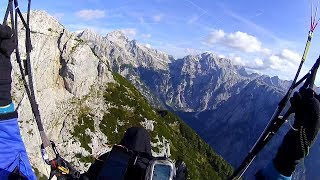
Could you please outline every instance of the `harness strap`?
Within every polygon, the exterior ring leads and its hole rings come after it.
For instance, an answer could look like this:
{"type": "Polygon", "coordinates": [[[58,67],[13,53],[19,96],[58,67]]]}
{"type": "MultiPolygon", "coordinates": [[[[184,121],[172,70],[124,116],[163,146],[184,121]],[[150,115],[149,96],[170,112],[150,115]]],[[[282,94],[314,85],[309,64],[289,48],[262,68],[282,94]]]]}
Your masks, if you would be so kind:
{"type": "Polygon", "coordinates": [[[9,13],[10,15],[11,23],[11,27],[13,31],[14,36],[16,39],[17,44],[16,45],[16,50],[15,52],[16,58],[26,92],[28,98],[31,106],[33,115],[34,115],[43,145],[46,150],[50,160],[54,159],[56,156],[51,146],[51,144],[44,130],[40,114],[38,105],[35,97],[33,81],[31,64],[30,55],[32,48],[31,38],[29,25],[30,19],[30,14],[31,0],[28,0],[27,22],[24,18],[21,12],[19,7],[18,0],[9,0],[5,16],[4,17],[3,24],[7,24],[9,17],[9,13]],[[26,30],[26,38],[25,42],[26,48],[26,65],[24,70],[22,62],[20,55],[18,43],[18,17],[21,21],[26,30]],[[28,76],[28,84],[27,82],[26,73],[28,76]],[[24,72],[25,69],[27,73],[24,72]]]}

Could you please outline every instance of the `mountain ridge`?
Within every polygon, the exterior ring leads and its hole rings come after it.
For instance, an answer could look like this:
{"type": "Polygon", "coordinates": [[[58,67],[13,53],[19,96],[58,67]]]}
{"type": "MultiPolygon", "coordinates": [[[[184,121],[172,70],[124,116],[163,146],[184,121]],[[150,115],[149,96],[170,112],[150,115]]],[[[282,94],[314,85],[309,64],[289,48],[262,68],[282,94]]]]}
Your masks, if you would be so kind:
{"type": "MultiPolygon", "coordinates": [[[[154,94],[155,98],[163,103],[165,107],[174,111],[186,113],[190,112],[197,116],[204,117],[200,114],[206,114],[206,118],[201,119],[197,118],[191,118],[193,123],[188,122],[188,124],[195,128],[200,135],[216,150],[236,167],[250,149],[271,116],[279,101],[284,95],[292,81],[281,80],[277,76],[271,77],[264,75],[250,74],[242,67],[237,65],[229,64],[232,60],[227,60],[219,57],[211,53],[203,53],[198,55],[191,55],[177,59],[172,59],[169,65],[169,69],[153,69],[149,67],[140,67],[136,68],[126,64],[118,64],[121,68],[117,71],[128,79],[135,79],[141,82],[146,86],[150,94],[154,94]],[[230,116],[230,112],[236,114],[231,119],[224,122],[223,118],[217,116],[230,116]],[[230,151],[230,147],[239,150],[237,153],[230,151]],[[246,118],[247,123],[238,124],[246,118]],[[238,137],[247,137],[240,139],[243,141],[238,142],[238,137]],[[218,64],[224,62],[220,68],[218,64]],[[202,124],[203,126],[196,125],[194,124],[202,124]],[[252,128],[250,123],[254,123],[252,128]],[[217,139],[221,140],[213,143],[217,139]],[[228,141],[229,145],[224,144],[228,141]],[[233,106],[239,104],[236,108],[233,106]],[[245,103],[250,100],[248,104],[245,103]],[[231,133],[234,131],[238,133],[231,133]]],[[[245,178],[252,179],[252,175],[260,168],[266,165],[274,154],[288,126],[284,125],[280,131],[262,153],[245,175],[245,178]]],[[[317,176],[312,169],[312,166],[308,165],[307,170],[303,167],[299,167],[294,175],[294,179],[299,179],[304,178],[313,179],[317,176]]],[[[315,149],[320,145],[316,142],[315,149]]],[[[311,164],[307,160],[307,164],[311,164]]]]}
{"type": "MultiPolygon", "coordinates": [[[[278,76],[271,77],[254,73],[250,75],[243,66],[231,64],[232,61],[207,52],[196,55],[189,55],[182,58],[175,59],[171,58],[170,61],[161,61],[164,68],[157,68],[154,66],[134,66],[135,61],[128,61],[129,64],[123,64],[119,61],[115,61],[113,64],[120,68],[112,70],[121,74],[131,81],[140,91],[149,93],[143,93],[153,105],[162,104],[159,108],[166,108],[178,112],[183,118],[183,114],[193,113],[194,117],[203,117],[202,119],[198,118],[191,118],[188,122],[210,145],[228,160],[232,165],[237,166],[242,159],[250,149],[268,122],[278,104],[279,100],[283,97],[292,81],[281,80],[278,76]],[[236,153],[229,149],[237,149],[236,153]],[[201,124],[201,126],[194,124],[201,124]]],[[[265,149],[245,175],[245,179],[252,179],[252,175],[260,168],[266,165],[270,161],[289,126],[285,124],[265,149]]],[[[318,179],[317,170],[310,164],[315,163],[320,165],[318,161],[307,158],[306,164],[308,168],[299,167],[294,175],[294,179],[318,179]]],[[[145,59],[144,54],[134,53],[133,59],[141,60],[145,59]]],[[[319,139],[313,148],[316,149],[320,147],[319,139]]],[[[318,157],[314,152],[311,157],[318,157]]],[[[152,58],[151,61],[157,61],[157,58],[152,58]]],[[[134,47],[129,44],[128,47],[134,47]]],[[[135,42],[135,45],[140,43],[135,42]]]]}
{"type": "MultiPolygon", "coordinates": [[[[86,171],[93,159],[110,150],[113,144],[118,142],[126,129],[131,126],[143,126],[148,130],[151,136],[153,156],[170,155],[175,160],[182,158],[188,166],[191,179],[222,179],[230,175],[232,168],[218,155],[189,127],[171,112],[162,115],[147,102],[145,96],[149,96],[146,91],[139,91],[117,72],[112,72],[112,65],[119,65],[118,70],[124,74],[129,74],[134,65],[114,64],[109,56],[114,49],[114,57],[120,57],[119,62],[126,62],[128,57],[137,57],[144,53],[145,49],[136,51],[129,49],[133,47],[139,48],[137,44],[133,43],[123,49],[118,46],[113,46],[107,39],[93,36],[103,41],[99,47],[91,44],[78,37],[78,33],[71,33],[55,19],[43,11],[31,11],[31,37],[34,49],[31,53],[35,91],[44,127],[49,138],[55,142],[60,154],[82,172],[86,171]],[[124,54],[116,54],[121,50],[124,54]],[[144,96],[140,92],[145,92],[144,96]]],[[[13,63],[13,87],[12,92],[14,103],[21,104],[18,110],[19,114],[19,123],[22,137],[25,143],[29,158],[38,178],[47,178],[51,168],[41,159],[40,146],[41,142],[28,100],[23,90],[23,86],[17,65],[13,63]]],[[[135,58],[141,62],[135,65],[145,68],[147,64],[160,71],[165,67],[162,62],[170,61],[170,57],[162,54],[156,56],[156,60],[163,57],[160,63],[151,61],[153,51],[147,60],[135,58]]],[[[25,45],[23,42],[25,29],[20,24],[19,35],[19,47],[23,50],[25,45]]],[[[144,83],[139,81],[139,77],[131,75],[133,82],[138,83],[137,87],[148,89],[144,83]]],[[[26,56],[22,51],[21,56],[26,56]]],[[[16,58],[12,57],[12,63],[16,58]]]]}
{"type": "MultiPolygon", "coordinates": [[[[116,104],[116,110],[110,99],[106,100],[103,96],[108,83],[111,87],[120,88],[128,83],[123,79],[118,82],[115,74],[120,74],[132,83],[155,109],[146,112],[145,116],[154,115],[157,110],[167,109],[193,115],[187,123],[192,124],[202,124],[195,128],[198,132],[215,150],[221,154],[235,166],[241,161],[241,157],[245,155],[267,122],[279,100],[284,94],[291,82],[281,80],[277,77],[269,77],[265,75],[249,74],[244,67],[232,64],[232,60],[221,58],[212,53],[204,53],[176,59],[162,52],[148,48],[134,40],[130,40],[120,31],[105,37],[87,30],[80,33],[71,33],[55,19],[49,16],[43,11],[32,12],[31,33],[34,49],[31,55],[34,69],[36,93],[45,126],[50,137],[62,147],[61,154],[65,155],[67,160],[78,159],[83,161],[73,163],[80,169],[85,170],[89,165],[88,161],[91,155],[101,153],[110,149],[108,142],[119,135],[107,136],[114,131],[102,131],[100,125],[106,122],[105,113],[114,118],[124,118],[123,114],[132,114],[131,110],[138,110],[121,104],[116,104]],[[77,157],[69,155],[69,149],[73,149],[77,157]],[[79,129],[80,133],[74,132],[75,127],[79,129]],[[64,134],[63,139],[57,132],[64,134]]],[[[37,171],[44,174],[49,171],[45,166],[37,149],[40,142],[28,103],[22,91],[21,80],[18,73],[14,70],[13,98],[16,104],[22,100],[21,106],[19,110],[22,133],[24,140],[30,142],[27,146],[27,150],[30,155],[32,164],[37,164],[37,171]]],[[[281,138],[288,127],[284,126],[264,152],[257,160],[259,163],[251,168],[244,178],[250,179],[253,173],[267,163],[274,152],[281,138]]],[[[319,163],[315,160],[305,162],[308,166],[306,176],[301,170],[294,177],[298,179],[307,177],[313,179],[318,177],[311,163],[319,163]]],[[[153,139],[153,144],[161,144],[154,149],[160,153],[167,150],[163,145],[167,142],[168,138],[163,139],[161,135],[153,139]]],[[[152,119],[145,117],[138,123],[150,129],[155,126],[152,119]]],[[[198,136],[186,127],[185,131],[192,134],[189,140],[198,140],[198,136]]],[[[209,157],[216,157],[210,161],[213,165],[215,160],[222,158],[210,153],[209,157]]],[[[200,178],[200,172],[193,168],[195,176],[200,178]]],[[[118,127],[118,122],[112,121],[112,125],[118,127]]],[[[142,96],[136,96],[144,103],[142,96]]],[[[24,36],[18,37],[23,42],[24,36]]],[[[318,142],[314,148],[320,147],[318,142]]],[[[192,167],[197,166],[190,161],[192,167]]],[[[22,43],[18,45],[23,49],[22,43]]],[[[122,88],[124,94],[128,93],[122,88]]],[[[24,32],[22,27],[19,32],[24,32]]],[[[206,167],[210,167],[206,161],[206,167]]],[[[222,169],[217,168],[220,173],[222,169]]],[[[202,159],[200,155],[196,157],[202,159]]]]}

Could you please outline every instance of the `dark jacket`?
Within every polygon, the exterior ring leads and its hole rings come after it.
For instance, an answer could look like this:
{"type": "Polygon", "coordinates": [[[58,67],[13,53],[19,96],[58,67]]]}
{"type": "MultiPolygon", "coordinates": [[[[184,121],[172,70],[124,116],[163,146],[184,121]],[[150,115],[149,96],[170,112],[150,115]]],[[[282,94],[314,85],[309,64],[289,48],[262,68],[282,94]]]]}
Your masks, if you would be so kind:
{"type": "MultiPolygon", "coordinates": [[[[141,180],[145,180],[145,175],[148,164],[152,157],[151,152],[151,143],[149,134],[147,130],[141,127],[132,127],[127,130],[122,139],[120,143],[120,145],[124,146],[129,149],[134,151],[139,152],[140,156],[134,166],[129,166],[127,170],[126,176],[128,177],[127,179],[141,180]]],[[[86,173],[82,174],[82,179],[88,179],[93,180],[97,179],[100,172],[103,166],[109,155],[109,151],[99,157],[90,167],[86,173]]]]}

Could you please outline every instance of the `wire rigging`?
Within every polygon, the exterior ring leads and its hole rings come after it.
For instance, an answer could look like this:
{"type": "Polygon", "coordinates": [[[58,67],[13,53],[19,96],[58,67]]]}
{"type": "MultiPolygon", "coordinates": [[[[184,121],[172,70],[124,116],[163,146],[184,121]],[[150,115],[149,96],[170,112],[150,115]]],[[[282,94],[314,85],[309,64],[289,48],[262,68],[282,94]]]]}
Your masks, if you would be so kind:
{"type": "Polygon", "coordinates": [[[25,20],[21,12],[19,7],[18,0],[9,0],[6,12],[4,17],[3,24],[7,26],[9,17],[11,21],[11,26],[16,42],[16,46],[15,50],[16,60],[18,64],[22,79],[25,90],[30,103],[33,115],[36,121],[37,127],[39,131],[41,140],[50,160],[56,159],[56,154],[52,148],[52,144],[49,140],[44,130],[40,114],[39,109],[35,96],[33,83],[31,61],[30,54],[32,50],[30,30],[29,26],[30,20],[30,14],[31,0],[28,0],[27,20],[25,20]],[[18,43],[19,39],[18,38],[18,20],[22,20],[21,21],[25,29],[26,35],[25,41],[26,51],[25,67],[23,67],[18,43]],[[28,82],[26,77],[26,76],[28,76],[28,82]]]}
{"type": "MultiPolygon", "coordinates": [[[[60,156],[55,146],[54,142],[50,141],[47,136],[44,129],[41,118],[38,104],[36,98],[34,88],[32,72],[31,59],[30,54],[32,50],[31,35],[30,26],[30,18],[31,0],[28,0],[28,6],[27,8],[26,21],[22,14],[19,7],[18,0],[8,0],[8,4],[4,18],[3,24],[7,26],[9,17],[11,21],[11,26],[16,43],[15,52],[16,58],[19,68],[27,96],[29,100],[34,118],[35,118],[38,130],[39,130],[40,136],[42,143],[41,148],[41,152],[46,163],[51,166],[50,178],[58,172],[62,172],[66,174],[70,174],[74,177],[79,177],[80,173],[74,169],[71,165],[60,156]],[[26,58],[23,64],[20,56],[20,52],[18,42],[18,20],[21,21],[25,29],[25,40],[26,54],[26,58]],[[24,68],[22,64],[26,65],[24,68]],[[25,77],[28,76],[28,79],[25,77]]],[[[19,106],[21,102],[17,105],[19,106]]]]}
{"type": "Polygon", "coordinates": [[[241,178],[256,157],[259,153],[271,139],[287,119],[293,112],[291,106],[288,111],[282,116],[281,115],[294,89],[305,80],[304,87],[313,88],[316,74],[320,63],[320,56],[312,68],[302,79],[297,82],[300,72],[305,61],[307,57],[313,36],[313,34],[316,29],[319,22],[320,18],[318,20],[318,10],[319,0],[314,10],[312,0],[311,2],[311,18],[310,27],[307,40],[302,58],[299,66],[293,81],[285,96],[283,98],[279,103],[277,107],[268,124],[256,142],[238,168],[234,172],[231,177],[227,178],[233,180],[241,178]]]}

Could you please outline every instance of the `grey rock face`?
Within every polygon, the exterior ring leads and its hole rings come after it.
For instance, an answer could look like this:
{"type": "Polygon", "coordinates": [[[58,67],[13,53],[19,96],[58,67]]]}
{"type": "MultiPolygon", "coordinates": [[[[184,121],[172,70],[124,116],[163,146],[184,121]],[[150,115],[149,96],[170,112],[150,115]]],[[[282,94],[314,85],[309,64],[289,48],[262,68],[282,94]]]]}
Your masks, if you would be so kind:
{"type": "MultiPolygon", "coordinates": [[[[284,90],[275,86],[270,86],[265,82],[260,79],[255,79],[248,84],[245,88],[241,90],[239,94],[234,95],[225,102],[220,105],[216,110],[210,112],[206,112],[206,118],[200,113],[199,115],[205,123],[205,129],[202,133],[204,138],[229,162],[236,167],[240,164],[243,158],[247,155],[253,144],[258,138],[260,134],[263,130],[272,114],[277,104],[284,94],[284,90]]],[[[270,146],[269,146],[264,150],[269,152],[268,156],[275,153],[277,146],[274,144],[278,144],[280,139],[279,138],[270,146]]],[[[256,160],[260,166],[267,163],[267,159],[262,158],[256,160]]],[[[256,172],[250,171],[250,176],[256,172]]]]}
{"type": "Polygon", "coordinates": [[[168,64],[171,60],[170,56],[156,50],[148,48],[138,43],[134,40],[130,40],[120,31],[116,31],[109,33],[105,38],[89,30],[85,30],[77,36],[87,42],[99,57],[108,59],[111,66],[112,70],[119,71],[121,65],[130,65],[135,68],[144,67],[154,69],[168,69],[168,64]]]}
{"type": "MultiPolygon", "coordinates": [[[[170,58],[164,62],[169,64],[162,66],[155,66],[150,63],[158,58],[149,59],[149,56],[139,52],[141,51],[139,44],[135,41],[130,41],[119,32],[115,32],[107,36],[109,45],[117,44],[118,49],[122,46],[122,50],[116,51],[115,49],[110,53],[99,52],[105,55],[109,54],[110,63],[112,64],[113,70],[119,72],[127,77],[147,97],[155,95],[156,105],[160,100],[170,109],[182,112],[192,112],[194,116],[188,123],[198,131],[206,141],[210,143],[214,149],[235,166],[239,164],[256,140],[268,122],[279,101],[284,95],[290,84],[290,81],[283,81],[276,77],[261,76],[257,74],[248,74],[244,68],[240,66],[233,65],[231,60],[220,58],[211,53],[205,53],[194,56],[187,56],[183,58],[174,60],[170,58]],[[119,53],[126,54],[128,50],[131,56],[119,55],[119,53]],[[127,61],[122,60],[125,56],[127,61]],[[147,61],[141,62],[142,58],[147,61]]],[[[273,156],[285,133],[288,129],[288,125],[284,125],[280,131],[257,159],[246,175],[249,180],[256,171],[256,170],[266,165],[273,156]]],[[[301,171],[301,167],[294,176],[298,179],[309,176],[301,171]]],[[[312,168],[306,160],[307,168],[310,172],[312,168]]],[[[95,46],[100,43],[95,43],[90,46],[102,49],[95,46]]],[[[85,40],[93,42],[90,38],[85,40]]],[[[159,56],[153,54],[152,57],[159,56]]]]}
{"type": "Polygon", "coordinates": [[[162,108],[165,106],[144,83],[140,79],[139,71],[136,70],[140,68],[149,69],[160,71],[168,69],[168,63],[171,61],[172,57],[156,50],[148,48],[138,43],[134,40],[130,40],[120,31],[116,31],[109,33],[106,37],[102,37],[102,36],[90,30],[86,30],[79,34],[78,33],[78,37],[87,43],[95,54],[100,59],[108,64],[110,68],[113,72],[117,72],[124,76],[132,82],[135,86],[149,101],[155,107],[162,108]]]}
{"type": "MultiPolygon", "coordinates": [[[[38,102],[43,123],[50,139],[56,142],[62,155],[68,160],[74,159],[73,155],[68,153],[71,149],[84,155],[88,154],[70,134],[74,126],[72,114],[76,116],[76,110],[80,105],[71,103],[84,97],[91,93],[91,88],[95,87],[98,88],[103,84],[114,81],[111,72],[101,65],[100,69],[105,69],[101,71],[98,70],[100,60],[95,56],[88,45],[78,39],[74,34],[70,33],[56,20],[45,12],[39,11],[35,11],[31,13],[31,37],[33,46],[33,50],[31,56],[36,97],[38,102]]],[[[13,77],[13,90],[12,94],[16,105],[21,102],[19,109],[19,121],[22,136],[26,146],[30,161],[42,174],[48,175],[50,170],[48,166],[42,160],[39,147],[41,143],[39,134],[32,114],[30,105],[23,88],[20,72],[17,72],[18,68],[13,55],[12,60],[14,68],[13,77]]],[[[19,35],[19,45],[22,58],[25,57],[24,49],[24,30],[20,24],[19,35]]],[[[93,148],[96,152],[101,151],[106,151],[108,147],[101,148],[93,144],[93,148]]],[[[101,104],[90,101],[89,105],[98,109],[101,104]]],[[[85,163],[78,163],[77,168],[85,170],[85,163]]],[[[108,139],[102,134],[95,135],[101,139],[108,139]]],[[[99,144],[106,144],[100,140],[99,144]]]]}
{"type": "MultiPolygon", "coordinates": [[[[109,63],[109,56],[98,56],[90,45],[90,42],[86,42],[78,37],[78,35],[67,31],[57,20],[42,11],[33,11],[30,16],[31,22],[31,37],[33,46],[33,50],[31,54],[31,64],[33,71],[34,85],[37,102],[38,102],[43,124],[49,139],[55,142],[61,155],[78,169],[82,172],[89,168],[90,163],[80,158],[96,157],[110,150],[112,145],[108,142],[108,138],[101,130],[99,125],[110,108],[114,108],[114,105],[106,102],[103,96],[108,83],[116,83],[113,77],[109,63]],[[79,121],[79,116],[84,114],[87,122],[84,123],[83,117],[79,121]],[[84,137],[87,141],[79,140],[84,137]]],[[[42,160],[40,150],[41,140],[32,114],[30,105],[23,88],[20,72],[18,72],[17,63],[13,63],[14,68],[13,77],[13,88],[12,93],[15,105],[21,103],[19,110],[19,123],[22,135],[32,166],[41,173],[48,176],[51,168],[42,160]]],[[[22,59],[27,55],[22,51],[25,49],[24,36],[24,29],[20,24],[19,35],[19,45],[22,59]]],[[[163,154],[167,152],[169,147],[160,142],[155,141],[153,146],[160,148],[158,153],[163,154]]],[[[146,120],[141,122],[146,128],[153,129],[154,125],[152,120],[146,120]]],[[[108,48],[108,44],[109,40],[106,40],[102,45],[108,48]]],[[[97,38],[92,34],[88,34],[91,38],[97,38]]],[[[148,62],[142,62],[138,65],[145,64],[149,65],[148,62]]],[[[15,57],[12,55],[12,62],[15,62],[15,57]]],[[[120,45],[111,48],[118,49],[120,45]]],[[[101,37],[101,41],[106,39],[101,37]]],[[[82,36],[87,35],[83,32],[82,36]]]]}
{"type": "Polygon", "coordinates": [[[178,110],[184,110],[185,108],[189,111],[198,111],[215,109],[221,102],[229,98],[233,90],[242,89],[247,82],[248,77],[238,76],[239,70],[237,66],[232,65],[230,60],[221,58],[209,53],[205,53],[197,56],[188,56],[182,59],[176,60],[176,62],[171,64],[171,72],[173,93],[173,104],[177,105],[178,110]],[[236,89],[231,89],[232,86],[236,89]]]}

